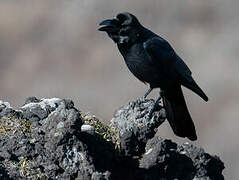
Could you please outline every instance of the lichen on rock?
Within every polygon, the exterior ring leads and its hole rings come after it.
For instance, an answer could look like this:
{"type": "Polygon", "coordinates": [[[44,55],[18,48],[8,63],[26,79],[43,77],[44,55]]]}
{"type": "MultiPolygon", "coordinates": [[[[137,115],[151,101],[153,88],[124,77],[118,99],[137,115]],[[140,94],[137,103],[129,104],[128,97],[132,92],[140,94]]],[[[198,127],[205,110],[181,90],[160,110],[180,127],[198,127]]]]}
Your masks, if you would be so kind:
{"type": "Polygon", "coordinates": [[[89,113],[85,113],[81,112],[74,107],[73,101],[56,98],[46,99],[39,99],[35,97],[31,97],[26,100],[23,106],[16,110],[11,107],[9,103],[0,101],[0,179],[6,180],[15,179],[52,179],[101,180],[119,180],[123,179],[128,180],[171,180],[175,179],[182,180],[196,179],[205,180],[223,180],[222,171],[224,167],[223,163],[218,157],[209,155],[201,148],[196,147],[188,143],[181,145],[176,144],[170,140],[163,139],[155,135],[157,127],[161,125],[165,119],[165,112],[163,108],[159,106],[156,109],[151,120],[147,122],[148,107],[155,101],[141,99],[127,104],[116,111],[110,125],[105,125],[95,116],[89,113]]]}

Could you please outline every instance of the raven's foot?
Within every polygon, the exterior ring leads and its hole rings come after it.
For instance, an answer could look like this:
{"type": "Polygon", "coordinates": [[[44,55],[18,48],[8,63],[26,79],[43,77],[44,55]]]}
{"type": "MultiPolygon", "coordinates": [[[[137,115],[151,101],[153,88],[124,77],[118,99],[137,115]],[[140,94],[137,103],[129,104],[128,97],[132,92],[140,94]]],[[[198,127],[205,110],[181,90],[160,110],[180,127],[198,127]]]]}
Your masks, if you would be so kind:
{"type": "Polygon", "coordinates": [[[146,98],[150,93],[153,89],[154,88],[149,88],[151,89],[148,89],[146,93],[141,97],[136,100],[139,102],[143,102],[147,99],[146,98]]]}
{"type": "Polygon", "coordinates": [[[150,120],[152,117],[153,113],[158,105],[158,104],[160,101],[162,97],[160,96],[159,96],[153,105],[149,108],[148,119],[150,120]]]}
{"type": "Polygon", "coordinates": [[[155,108],[153,104],[149,109],[148,118],[147,116],[148,121],[151,119],[155,108]]]}
{"type": "MultiPolygon", "coordinates": [[[[159,96],[153,105],[149,108],[148,119],[149,121],[152,117],[153,113],[158,105],[158,104],[164,95],[164,93],[161,89],[159,94],[161,94],[159,96]]],[[[149,92],[148,90],[147,92],[149,92]]]]}

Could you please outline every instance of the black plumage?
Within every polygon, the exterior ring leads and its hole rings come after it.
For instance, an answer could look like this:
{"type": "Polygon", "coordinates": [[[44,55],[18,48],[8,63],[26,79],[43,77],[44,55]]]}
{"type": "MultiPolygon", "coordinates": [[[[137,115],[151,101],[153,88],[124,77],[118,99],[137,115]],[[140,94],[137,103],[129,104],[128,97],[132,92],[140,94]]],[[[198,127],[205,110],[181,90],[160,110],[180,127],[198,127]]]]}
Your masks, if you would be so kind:
{"type": "MultiPolygon", "coordinates": [[[[118,48],[124,59],[126,64],[131,72],[141,81],[150,85],[150,89],[156,88],[160,88],[164,106],[166,110],[168,120],[175,134],[181,137],[187,137],[191,140],[196,140],[197,138],[194,124],[187,108],[185,100],[182,92],[181,85],[185,86],[197,94],[207,102],[208,98],[191,76],[191,71],[181,58],[177,54],[167,41],[141,25],[136,17],[129,13],[120,13],[113,19],[105,20],[99,24],[102,26],[98,30],[107,32],[110,38],[117,44],[118,48]]],[[[143,96],[146,97],[152,91],[150,90],[143,96]]]]}

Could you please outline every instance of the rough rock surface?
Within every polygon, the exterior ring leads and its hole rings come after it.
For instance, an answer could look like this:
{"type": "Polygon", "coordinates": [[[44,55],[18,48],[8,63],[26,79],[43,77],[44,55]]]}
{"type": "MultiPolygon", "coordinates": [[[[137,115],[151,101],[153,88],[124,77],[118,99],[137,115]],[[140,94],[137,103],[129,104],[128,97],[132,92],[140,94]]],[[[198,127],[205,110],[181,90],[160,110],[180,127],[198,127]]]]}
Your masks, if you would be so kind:
{"type": "Polygon", "coordinates": [[[152,179],[157,179],[157,177],[165,177],[165,179],[171,179],[194,180],[198,179],[207,180],[223,180],[222,171],[224,169],[224,165],[217,156],[211,156],[204,152],[203,148],[198,148],[188,143],[184,143],[183,145],[178,145],[170,140],[166,140],[161,138],[157,136],[148,141],[146,145],[145,152],[140,160],[139,167],[145,170],[144,172],[144,176],[148,176],[152,179]]]}
{"type": "Polygon", "coordinates": [[[163,139],[158,136],[154,137],[156,128],[165,120],[165,112],[160,106],[156,109],[151,120],[147,122],[148,107],[152,105],[153,100],[138,100],[130,103],[117,110],[112,121],[111,126],[107,126],[101,123],[95,116],[88,114],[84,114],[76,109],[72,101],[57,98],[47,99],[39,99],[32,97],[27,99],[24,105],[15,111],[7,102],[0,101],[0,179],[6,180],[13,179],[58,179],[63,180],[67,179],[88,180],[176,180],[223,180],[222,171],[225,168],[222,162],[218,157],[207,154],[202,148],[198,148],[188,143],[182,145],[178,145],[170,140],[163,139]]]}
{"type": "MultiPolygon", "coordinates": [[[[95,168],[92,157],[88,149],[87,144],[83,142],[84,135],[81,131],[81,127],[84,123],[79,111],[75,109],[72,101],[55,98],[49,99],[36,100],[36,98],[28,98],[24,106],[23,106],[17,111],[13,110],[9,105],[5,106],[0,113],[1,121],[1,127],[3,127],[6,132],[1,133],[3,136],[0,141],[0,157],[4,168],[3,170],[8,172],[9,176],[14,179],[38,178],[57,179],[97,179],[107,177],[109,173],[105,172],[100,173],[95,168]],[[18,114],[18,118],[11,115],[18,114]],[[12,112],[9,116],[6,112],[12,112]]],[[[2,108],[3,106],[8,103],[1,103],[2,108]]]]}
{"type": "Polygon", "coordinates": [[[129,103],[115,111],[114,116],[111,121],[111,125],[116,129],[119,130],[119,134],[121,150],[125,156],[136,156],[141,155],[144,151],[145,146],[148,140],[153,137],[157,131],[157,129],[164,121],[166,117],[165,110],[161,106],[157,106],[153,114],[151,119],[148,118],[149,110],[154,104],[154,100],[150,99],[139,99],[129,103]]]}

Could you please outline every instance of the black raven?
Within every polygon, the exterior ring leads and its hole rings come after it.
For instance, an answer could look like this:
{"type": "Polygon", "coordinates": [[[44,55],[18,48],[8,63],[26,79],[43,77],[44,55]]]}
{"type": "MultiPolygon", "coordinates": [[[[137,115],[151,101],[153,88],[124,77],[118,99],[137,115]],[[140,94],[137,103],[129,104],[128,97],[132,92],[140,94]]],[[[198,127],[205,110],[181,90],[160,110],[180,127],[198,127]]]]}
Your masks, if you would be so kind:
{"type": "Polygon", "coordinates": [[[158,103],[162,96],[163,103],[166,110],[167,119],[175,134],[181,137],[186,137],[193,141],[197,139],[195,127],[188,110],[186,104],[182,91],[181,86],[182,85],[188,88],[197,94],[207,102],[208,98],[191,76],[191,71],[181,58],[177,54],[167,41],[141,25],[137,18],[133,15],[127,12],[118,14],[115,18],[101,21],[99,31],[105,31],[114,42],[117,43],[118,48],[124,59],[126,64],[131,72],[141,81],[149,84],[150,88],[143,97],[145,98],[151,92],[153,88],[160,88],[160,95],[155,103],[158,103]]]}

